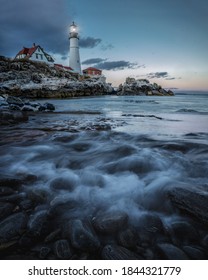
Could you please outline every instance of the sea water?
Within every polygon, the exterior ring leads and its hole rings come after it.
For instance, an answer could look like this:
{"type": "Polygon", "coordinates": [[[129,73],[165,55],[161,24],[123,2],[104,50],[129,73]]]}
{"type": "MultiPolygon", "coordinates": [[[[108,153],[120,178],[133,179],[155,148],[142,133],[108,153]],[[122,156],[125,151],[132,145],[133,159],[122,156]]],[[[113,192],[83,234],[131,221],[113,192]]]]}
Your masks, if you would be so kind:
{"type": "MultiPolygon", "coordinates": [[[[2,127],[0,134],[0,177],[26,178],[33,174],[37,179],[26,185],[24,191],[26,192],[32,189],[44,190],[48,197],[42,206],[47,209],[54,200],[62,200],[69,198],[77,201],[78,205],[71,215],[76,218],[92,217],[99,211],[114,211],[121,210],[126,213],[133,224],[142,213],[149,211],[159,214],[164,222],[174,219],[177,215],[166,197],[168,189],[178,186],[191,187],[208,187],[208,93],[197,94],[177,94],[171,97],[143,96],[107,96],[58,100],[50,100],[56,107],[55,113],[40,113],[31,115],[28,122],[2,127]],[[51,187],[53,181],[62,179],[70,182],[70,189],[65,187],[55,190],[51,187]]],[[[67,211],[62,214],[64,220],[68,215],[67,211]]]]}

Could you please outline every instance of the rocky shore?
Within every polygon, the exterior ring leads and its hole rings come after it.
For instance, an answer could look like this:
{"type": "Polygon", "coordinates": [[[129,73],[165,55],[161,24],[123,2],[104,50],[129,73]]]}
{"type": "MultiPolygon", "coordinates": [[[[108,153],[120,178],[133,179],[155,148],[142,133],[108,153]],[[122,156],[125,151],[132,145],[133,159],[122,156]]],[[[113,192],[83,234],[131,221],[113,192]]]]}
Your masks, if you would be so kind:
{"type": "Polygon", "coordinates": [[[0,96],[0,125],[6,125],[13,124],[26,121],[28,120],[28,113],[31,112],[52,112],[56,109],[54,105],[50,103],[46,103],[42,104],[36,102],[32,102],[28,100],[24,100],[24,99],[8,95],[4,95],[0,96]]]}
{"type": "Polygon", "coordinates": [[[126,78],[126,82],[120,85],[116,92],[111,85],[103,81],[101,77],[95,78],[97,77],[89,78],[91,77],[78,76],[78,74],[65,70],[61,68],[44,63],[25,60],[13,60],[0,56],[0,94],[7,94],[19,97],[34,98],[64,98],[99,95],[110,94],[125,95],[170,96],[175,94],[170,90],[167,91],[155,83],[151,84],[148,80],[142,79],[126,78]]]}
{"type": "Polygon", "coordinates": [[[126,78],[126,82],[118,87],[118,91],[117,94],[120,95],[138,95],[157,96],[172,96],[175,94],[170,90],[166,90],[164,89],[159,85],[155,83],[151,84],[148,79],[139,79],[137,80],[133,78],[128,78],[130,77],[126,78]]]}
{"type": "Polygon", "coordinates": [[[165,224],[157,213],[151,212],[144,212],[138,218],[136,223],[132,224],[130,216],[124,211],[98,211],[86,218],[79,218],[74,215],[79,208],[80,202],[67,196],[62,195],[61,191],[73,192],[76,184],[76,178],[67,179],[62,177],[51,180],[49,189],[39,188],[26,188],[38,181],[38,177],[31,174],[24,178],[12,178],[6,177],[0,179],[0,259],[94,259],[117,260],[166,259],[170,260],[195,259],[199,260],[208,258],[208,235],[206,231],[207,221],[207,193],[200,193],[196,190],[190,190],[182,188],[174,188],[166,193],[166,200],[172,201],[172,207],[176,207],[175,211],[181,211],[181,219],[165,224]]]}
{"type": "Polygon", "coordinates": [[[13,60],[4,57],[0,57],[0,94],[7,94],[19,97],[34,98],[63,98],[85,96],[101,95],[113,92],[113,88],[101,79],[80,77],[76,74],[60,68],[43,63],[26,60],[13,60]]]}

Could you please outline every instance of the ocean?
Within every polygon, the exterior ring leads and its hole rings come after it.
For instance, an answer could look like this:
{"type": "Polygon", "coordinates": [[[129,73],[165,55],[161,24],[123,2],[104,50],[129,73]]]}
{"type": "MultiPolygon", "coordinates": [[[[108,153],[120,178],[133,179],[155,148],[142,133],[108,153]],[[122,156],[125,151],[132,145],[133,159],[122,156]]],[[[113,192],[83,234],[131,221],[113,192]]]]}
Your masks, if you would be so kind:
{"type": "MultiPolygon", "coordinates": [[[[188,188],[208,188],[208,93],[186,94],[179,93],[172,97],[142,96],[105,96],[56,100],[47,100],[55,105],[56,109],[53,113],[31,114],[28,122],[2,127],[0,133],[0,178],[8,177],[23,181],[20,191],[22,198],[12,202],[19,210],[27,213],[28,224],[31,232],[31,219],[43,213],[47,216],[50,225],[39,234],[37,239],[30,233],[32,245],[21,244],[22,252],[19,247],[5,252],[3,256],[14,258],[21,255],[39,258],[41,253],[31,249],[34,245],[41,244],[49,234],[58,229],[57,238],[52,239],[51,243],[57,242],[57,239],[68,239],[60,233],[67,222],[77,220],[89,223],[98,236],[101,250],[107,246],[125,246],[116,234],[115,224],[121,232],[126,227],[135,227],[137,232],[141,226],[141,217],[147,214],[158,216],[167,232],[175,222],[190,222],[190,217],[182,213],[174,207],[167,195],[170,189],[177,187],[188,188]],[[27,200],[29,206],[23,207],[23,200],[27,200]]],[[[86,252],[87,258],[106,258],[107,253],[93,253],[84,246],[80,248],[74,240],[76,234],[69,238],[78,259],[86,252]]],[[[140,234],[140,247],[149,252],[152,248],[146,239],[142,240],[145,234],[140,234]]],[[[143,258],[160,258],[160,253],[153,251],[152,255],[140,252],[143,258]]],[[[207,232],[202,226],[198,249],[207,232]]],[[[50,251],[44,258],[56,258],[55,253],[50,251]]],[[[182,244],[170,242],[182,250],[182,244]]],[[[164,234],[166,239],[154,242],[167,242],[168,235],[164,234]]],[[[137,245],[131,251],[138,254],[137,245]]],[[[46,100],[37,100],[44,103],[46,100]]],[[[46,247],[51,246],[49,241],[46,247]]]]}

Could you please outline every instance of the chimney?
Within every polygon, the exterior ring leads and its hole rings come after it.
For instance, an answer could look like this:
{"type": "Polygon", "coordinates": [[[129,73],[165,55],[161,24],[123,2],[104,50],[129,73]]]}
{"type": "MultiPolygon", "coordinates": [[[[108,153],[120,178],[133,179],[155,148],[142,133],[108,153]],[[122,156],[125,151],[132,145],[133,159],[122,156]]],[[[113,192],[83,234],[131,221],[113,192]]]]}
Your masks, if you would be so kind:
{"type": "Polygon", "coordinates": [[[37,46],[35,45],[37,44],[33,43],[33,47],[37,46]]]}

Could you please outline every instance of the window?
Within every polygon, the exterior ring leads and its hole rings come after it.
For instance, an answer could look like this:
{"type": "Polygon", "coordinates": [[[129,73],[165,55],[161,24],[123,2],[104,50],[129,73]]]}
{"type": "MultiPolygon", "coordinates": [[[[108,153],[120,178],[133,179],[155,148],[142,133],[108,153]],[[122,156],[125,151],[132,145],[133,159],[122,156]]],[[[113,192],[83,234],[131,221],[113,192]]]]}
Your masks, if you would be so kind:
{"type": "Polygon", "coordinates": [[[37,53],[36,55],[36,59],[40,58],[39,57],[37,53]]]}

